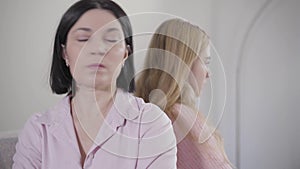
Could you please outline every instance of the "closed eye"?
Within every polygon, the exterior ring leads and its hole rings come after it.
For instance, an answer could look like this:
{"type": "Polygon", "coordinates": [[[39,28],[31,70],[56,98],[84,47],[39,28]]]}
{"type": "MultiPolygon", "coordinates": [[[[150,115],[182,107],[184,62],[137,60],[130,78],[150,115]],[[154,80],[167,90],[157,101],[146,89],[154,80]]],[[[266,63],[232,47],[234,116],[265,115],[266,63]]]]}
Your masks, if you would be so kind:
{"type": "Polygon", "coordinates": [[[106,39],[104,40],[110,43],[115,43],[119,41],[115,39],[114,39],[106,39]]]}
{"type": "Polygon", "coordinates": [[[88,41],[90,37],[88,36],[78,36],[77,39],[78,42],[84,42],[88,41]]]}
{"type": "Polygon", "coordinates": [[[103,39],[104,39],[105,42],[112,43],[116,43],[121,40],[122,37],[121,34],[120,30],[117,28],[109,28],[104,35],[103,39]]]}
{"type": "Polygon", "coordinates": [[[88,41],[88,38],[84,38],[86,39],[77,39],[78,42],[84,42],[88,41]]]}

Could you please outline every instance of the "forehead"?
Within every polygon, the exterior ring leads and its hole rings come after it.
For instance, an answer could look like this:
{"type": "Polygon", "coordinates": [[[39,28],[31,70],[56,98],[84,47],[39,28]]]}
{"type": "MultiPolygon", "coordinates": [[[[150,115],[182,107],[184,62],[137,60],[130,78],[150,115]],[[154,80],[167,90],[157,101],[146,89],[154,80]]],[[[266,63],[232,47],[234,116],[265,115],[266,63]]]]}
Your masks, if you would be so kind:
{"type": "Polygon", "coordinates": [[[117,28],[121,30],[121,25],[114,15],[109,11],[108,10],[98,9],[93,9],[84,13],[78,20],[71,29],[70,32],[77,30],[79,28],[88,28],[92,30],[94,32],[105,29],[112,28],[117,28]]]}

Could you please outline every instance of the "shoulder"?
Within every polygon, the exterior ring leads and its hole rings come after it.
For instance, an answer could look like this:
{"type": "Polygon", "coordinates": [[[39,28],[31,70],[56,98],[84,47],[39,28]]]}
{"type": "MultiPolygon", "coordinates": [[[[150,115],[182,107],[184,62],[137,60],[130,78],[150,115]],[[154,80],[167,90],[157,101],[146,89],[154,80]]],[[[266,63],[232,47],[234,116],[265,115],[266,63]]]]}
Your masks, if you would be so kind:
{"type": "Polygon", "coordinates": [[[142,120],[153,121],[160,119],[161,120],[169,121],[169,119],[165,113],[156,105],[151,103],[145,103],[143,99],[141,98],[136,97],[137,102],[138,106],[140,109],[141,114],[143,118],[142,120]]]}
{"type": "Polygon", "coordinates": [[[194,109],[193,109],[187,105],[178,103],[176,103],[172,108],[172,113],[180,114],[180,113],[197,114],[197,111],[194,109]]]}
{"type": "Polygon", "coordinates": [[[30,137],[28,138],[36,137],[40,135],[41,135],[41,126],[39,122],[39,119],[44,115],[41,113],[36,113],[32,115],[31,116],[26,122],[22,131],[20,135],[20,137],[30,137]],[[36,135],[37,134],[39,135],[36,135]]]}
{"type": "Polygon", "coordinates": [[[31,131],[35,131],[35,133],[41,130],[46,127],[49,128],[57,123],[61,123],[64,119],[64,115],[65,117],[69,110],[69,102],[68,104],[69,97],[65,97],[60,101],[56,104],[56,105],[49,109],[43,112],[34,113],[34,114],[29,117],[24,126],[22,133],[29,133],[29,135],[34,132],[31,131]]]}
{"type": "Polygon", "coordinates": [[[192,134],[190,135],[197,140],[203,138],[203,136],[207,137],[209,129],[208,125],[207,124],[207,120],[203,114],[195,109],[183,104],[175,104],[173,107],[172,111],[173,115],[177,118],[173,119],[172,120],[174,129],[177,139],[178,143],[179,142],[185,138],[188,134],[192,134]]]}
{"type": "Polygon", "coordinates": [[[36,116],[36,123],[42,124],[50,126],[54,124],[61,123],[68,114],[69,112],[70,114],[70,97],[68,96],[66,96],[60,100],[57,104],[45,111],[44,112],[38,113],[32,117],[36,116]]]}
{"type": "Polygon", "coordinates": [[[143,123],[152,122],[159,120],[161,121],[165,121],[166,123],[170,122],[169,119],[163,111],[157,106],[151,103],[145,103],[143,99],[135,96],[131,93],[126,92],[119,89],[115,100],[114,105],[117,110],[125,119],[130,120],[137,120],[143,123]]]}
{"type": "Polygon", "coordinates": [[[130,93],[123,91],[118,90],[114,104],[116,111],[126,120],[125,127],[130,128],[129,132],[133,132],[134,137],[138,138],[139,156],[141,158],[150,157],[154,157],[175,147],[176,147],[176,140],[175,136],[170,119],[166,115],[160,108],[153,104],[149,103],[145,103],[143,99],[137,97],[130,93]]]}
{"type": "Polygon", "coordinates": [[[151,103],[145,103],[143,99],[135,96],[133,94],[123,91],[120,89],[118,89],[114,105],[117,110],[121,116],[129,121],[130,123],[141,126],[141,131],[142,135],[150,135],[156,132],[160,134],[162,130],[165,130],[172,129],[172,125],[170,120],[164,112],[157,106],[151,103]]]}
{"type": "Polygon", "coordinates": [[[156,155],[165,153],[172,149],[176,149],[176,138],[173,129],[171,121],[168,117],[165,112],[164,112],[157,106],[151,103],[145,103],[142,98],[137,98],[137,101],[140,107],[140,116],[139,120],[140,128],[140,139],[141,137],[140,144],[140,158],[147,157],[156,156],[156,155]]]}
{"type": "Polygon", "coordinates": [[[63,118],[67,113],[68,102],[69,98],[65,96],[65,98],[52,108],[44,112],[40,113],[36,113],[31,116],[26,122],[22,130],[18,136],[18,141],[16,145],[16,152],[13,158],[14,162],[13,168],[40,168],[41,164],[42,157],[43,151],[43,147],[47,142],[47,134],[53,130],[56,122],[63,122],[64,118],[63,118]]]}
{"type": "Polygon", "coordinates": [[[172,127],[171,122],[170,120],[164,111],[163,111],[156,105],[151,103],[147,103],[141,98],[134,96],[133,97],[135,98],[137,107],[139,109],[140,121],[144,126],[148,126],[145,124],[147,124],[150,126],[156,124],[154,125],[161,126],[167,126],[172,127]]]}

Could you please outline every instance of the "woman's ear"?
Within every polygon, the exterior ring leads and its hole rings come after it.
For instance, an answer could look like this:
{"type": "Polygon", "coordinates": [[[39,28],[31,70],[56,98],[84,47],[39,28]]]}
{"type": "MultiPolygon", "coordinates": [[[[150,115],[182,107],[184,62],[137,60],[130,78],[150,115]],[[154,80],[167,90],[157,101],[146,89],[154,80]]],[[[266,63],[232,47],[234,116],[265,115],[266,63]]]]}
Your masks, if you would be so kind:
{"type": "Polygon", "coordinates": [[[63,52],[62,53],[64,61],[65,59],[66,65],[68,68],[69,66],[69,62],[67,53],[65,45],[61,44],[61,45],[63,52]]]}
{"type": "Polygon", "coordinates": [[[131,49],[130,50],[130,45],[126,45],[125,53],[124,58],[126,60],[128,58],[129,52],[131,49]]]}

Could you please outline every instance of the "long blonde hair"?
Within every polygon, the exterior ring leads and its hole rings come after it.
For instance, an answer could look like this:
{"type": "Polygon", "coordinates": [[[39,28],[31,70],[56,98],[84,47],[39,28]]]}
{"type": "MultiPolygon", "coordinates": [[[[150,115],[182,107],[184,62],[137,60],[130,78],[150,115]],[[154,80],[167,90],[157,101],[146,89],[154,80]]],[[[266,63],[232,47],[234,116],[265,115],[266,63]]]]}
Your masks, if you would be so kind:
{"type": "MultiPolygon", "coordinates": [[[[197,57],[201,56],[202,52],[206,51],[209,44],[209,36],[201,29],[199,27],[181,19],[171,19],[164,22],[158,27],[151,40],[147,53],[144,66],[144,70],[137,76],[135,95],[142,98],[147,102],[153,103],[157,105],[172,119],[176,118],[172,113],[174,105],[177,103],[186,105],[198,113],[197,107],[195,105],[196,100],[194,92],[187,79],[189,76],[192,64],[197,57]]],[[[216,130],[212,135],[217,139],[218,146],[221,150],[225,160],[230,164],[225,152],[222,138],[216,130]]],[[[197,138],[197,136],[192,136],[189,132],[188,137],[197,138]]]]}
{"type": "Polygon", "coordinates": [[[164,93],[168,103],[162,105],[162,99],[155,100],[152,95],[151,103],[157,101],[155,104],[159,105],[167,114],[176,103],[183,103],[193,107],[194,102],[190,98],[192,97],[182,97],[187,93],[186,89],[190,88],[187,81],[193,61],[197,58],[202,51],[205,50],[208,45],[209,41],[207,34],[198,27],[180,19],[172,19],[166,21],[160,25],[153,36],[149,46],[143,72],[138,76],[136,92],[136,95],[143,98],[146,102],[150,102],[149,97],[152,90],[159,89],[164,93]]]}

